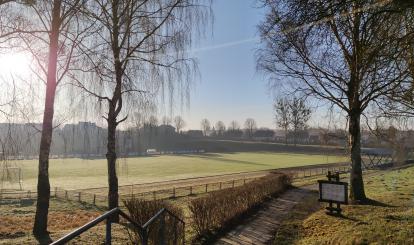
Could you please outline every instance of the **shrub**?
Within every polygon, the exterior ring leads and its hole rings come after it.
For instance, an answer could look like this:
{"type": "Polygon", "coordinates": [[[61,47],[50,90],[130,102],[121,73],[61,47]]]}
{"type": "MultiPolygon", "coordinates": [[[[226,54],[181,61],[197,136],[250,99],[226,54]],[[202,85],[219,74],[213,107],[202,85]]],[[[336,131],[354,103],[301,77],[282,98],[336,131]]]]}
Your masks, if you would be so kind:
{"type": "MultiPolygon", "coordinates": [[[[131,218],[137,223],[142,226],[161,210],[163,208],[165,208],[183,221],[183,213],[181,209],[162,200],[147,201],[133,197],[123,201],[124,204],[128,211],[131,218]]],[[[185,226],[175,218],[168,214],[165,214],[164,232],[163,236],[165,240],[165,244],[178,244],[183,242],[185,238],[185,226]]],[[[161,231],[161,219],[159,218],[148,226],[149,236],[149,244],[161,244],[160,237],[162,236],[161,231]]],[[[134,229],[134,234],[129,234],[132,244],[140,244],[141,240],[140,235],[137,230],[134,229]]]]}
{"type": "Polygon", "coordinates": [[[199,238],[203,237],[207,237],[217,230],[230,225],[242,215],[248,212],[271,196],[278,194],[285,190],[291,184],[291,179],[288,175],[272,173],[272,174],[250,182],[242,186],[213,192],[204,197],[192,200],[189,205],[192,218],[192,226],[199,238]]]}

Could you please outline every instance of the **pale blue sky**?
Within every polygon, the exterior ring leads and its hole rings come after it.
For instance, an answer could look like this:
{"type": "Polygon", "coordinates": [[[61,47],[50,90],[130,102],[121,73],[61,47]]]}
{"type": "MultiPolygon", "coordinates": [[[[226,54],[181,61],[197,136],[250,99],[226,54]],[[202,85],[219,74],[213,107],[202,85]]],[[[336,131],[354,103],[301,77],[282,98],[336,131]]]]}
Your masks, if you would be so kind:
{"type": "Polygon", "coordinates": [[[256,0],[216,0],[213,5],[214,17],[214,24],[211,31],[200,42],[195,49],[194,56],[198,59],[201,76],[201,81],[195,84],[191,95],[190,108],[183,111],[183,115],[187,123],[187,128],[200,128],[200,122],[203,118],[207,118],[213,123],[221,119],[227,126],[233,120],[237,120],[242,126],[246,118],[251,117],[255,119],[259,126],[274,127],[274,123],[272,111],[272,99],[268,90],[267,82],[262,74],[256,73],[255,51],[258,46],[258,35],[257,26],[263,17],[263,9],[257,8],[256,0]]]}

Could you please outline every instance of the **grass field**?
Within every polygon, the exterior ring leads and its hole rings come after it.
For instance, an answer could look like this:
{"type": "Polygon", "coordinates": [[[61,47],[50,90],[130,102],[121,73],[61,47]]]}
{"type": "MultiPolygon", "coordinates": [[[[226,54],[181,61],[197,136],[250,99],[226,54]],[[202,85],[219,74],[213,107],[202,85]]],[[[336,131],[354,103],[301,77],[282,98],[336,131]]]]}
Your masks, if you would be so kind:
{"type": "Polygon", "coordinates": [[[414,166],[409,168],[376,173],[365,178],[367,196],[374,201],[366,205],[350,205],[344,206],[343,218],[327,216],[325,210],[315,211],[320,209],[317,201],[318,195],[316,192],[314,197],[299,204],[292,213],[290,218],[284,222],[276,237],[274,244],[414,244],[414,166]]]}
{"type": "MultiPolygon", "coordinates": [[[[192,155],[168,155],[140,157],[121,159],[118,162],[119,185],[171,180],[192,177],[197,177],[229,173],[291,167],[340,162],[347,161],[345,157],[341,156],[266,152],[244,152],[242,153],[211,153],[192,155]]],[[[107,185],[107,168],[105,159],[90,160],[78,159],[50,159],[50,175],[51,187],[60,187],[66,189],[78,189],[96,187],[103,187],[107,185]]],[[[37,160],[22,160],[17,162],[17,166],[22,168],[23,174],[23,188],[29,190],[34,190],[36,186],[37,170],[37,160]]]]}
{"type": "MultiPolygon", "coordinates": [[[[350,205],[344,206],[344,218],[326,216],[317,201],[318,194],[308,198],[299,203],[287,221],[283,222],[281,228],[278,233],[274,244],[414,244],[414,192],[414,166],[406,169],[387,171],[377,171],[365,177],[367,195],[378,202],[371,205],[350,205]]],[[[0,220],[5,221],[0,223],[0,244],[35,244],[36,241],[31,234],[31,225],[34,217],[35,203],[28,206],[21,205],[18,201],[14,203],[0,203],[0,220]]],[[[54,240],[66,234],[74,228],[80,226],[105,211],[93,206],[76,202],[69,202],[52,198],[50,212],[50,235],[54,240]]],[[[104,222],[81,237],[78,244],[99,244],[104,237],[105,231],[104,222]]],[[[124,244],[128,242],[126,233],[124,228],[113,226],[114,244],[124,244]]],[[[187,204],[191,199],[200,197],[206,194],[199,195],[171,200],[174,204],[184,208],[184,213],[188,216],[187,204]]],[[[190,240],[194,234],[188,228],[186,237],[190,240]]]]}

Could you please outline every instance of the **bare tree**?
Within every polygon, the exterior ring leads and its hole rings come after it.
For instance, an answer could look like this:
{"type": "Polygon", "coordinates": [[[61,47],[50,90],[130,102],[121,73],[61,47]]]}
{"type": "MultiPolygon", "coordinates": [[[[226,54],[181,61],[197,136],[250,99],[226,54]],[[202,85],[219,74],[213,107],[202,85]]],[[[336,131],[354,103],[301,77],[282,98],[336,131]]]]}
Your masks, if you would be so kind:
{"type": "Polygon", "coordinates": [[[285,143],[287,146],[288,142],[288,132],[290,124],[290,117],[291,119],[290,111],[291,113],[289,100],[286,98],[279,98],[274,104],[275,119],[276,119],[277,126],[283,129],[285,134],[285,143]]]}
{"type": "Polygon", "coordinates": [[[158,125],[158,119],[155,115],[151,115],[148,121],[148,125],[153,128],[157,127],[158,125]]]}
{"type": "Polygon", "coordinates": [[[180,134],[182,129],[185,127],[185,122],[181,116],[176,116],[174,119],[174,125],[176,129],[177,133],[179,133],[180,134]]]}
{"type": "Polygon", "coordinates": [[[234,121],[231,121],[228,127],[229,132],[230,131],[233,131],[240,130],[240,125],[237,121],[233,120],[234,121]]]}
{"type": "Polygon", "coordinates": [[[133,139],[135,143],[136,150],[141,151],[142,151],[141,133],[141,129],[144,127],[145,121],[146,120],[144,114],[140,112],[136,112],[132,114],[131,117],[133,123],[133,127],[135,128],[136,135],[137,137],[133,139]]]}
{"type": "Polygon", "coordinates": [[[265,45],[258,53],[258,67],[268,74],[273,81],[290,81],[293,89],[332,103],[347,113],[349,120],[349,143],[351,151],[350,156],[352,164],[350,196],[351,200],[363,202],[366,198],[362,174],[361,161],[361,138],[360,119],[366,108],[385,96],[392,93],[407,77],[407,66],[401,66],[399,61],[403,53],[398,44],[401,36],[400,25],[396,24],[401,21],[400,16],[386,11],[378,11],[388,4],[375,1],[335,1],[285,0],[283,1],[263,1],[267,9],[266,17],[260,27],[261,37],[265,45]]]}
{"type": "Polygon", "coordinates": [[[257,129],[257,125],[255,120],[253,118],[249,118],[245,120],[244,126],[249,138],[252,138],[255,130],[257,129]]]}
{"type": "Polygon", "coordinates": [[[13,30],[9,33],[10,37],[18,40],[20,46],[31,53],[38,69],[35,72],[36,77],[46,85],[43,118],[39,154],[38,178],[36,212],[33,228],[33,232],[36,237],[42,237],[47,235],[48,212],[50,195],[49,169],[49,157],[52,138],[55,100],[57,87],[63,82],[71,67],[74,51],[84,32],[84,26],[78,25],[78,11],[83,1],[79,0],[72,1],[55,0],[51,1],[15,1],[13,13],[25,24],[13,30]],[[24,5],[18,4],[22,2],[27,4],[24,5]]]}
{"type": "MultiPolygon", "coordinates": [[[[22,31],[23,27],[27,24],[27,21],[23,18],[21,13],[19,14],[12,10],[15,5],[15,3],[19,3],[24,9],[30,5],[26,1],[10,0],[0,0],[0,50],[4,50],[8,52],[16,51],[12,49],[16,46],[14,40],[18,37],[18,33],[22,31]]],[[[18,89],[16,85],[15,77],[12,73],[7,78],[2,76],[0,85],[3,91],[0,95],[0,114],[8,118],[15,116],[12,110],[13,105],[16,105],[17,100],[16,91],[18,89]]]]}
{"type": "Polygon", "coordinates": [[[201,122],[201,128],[203,132],[204,136],[207,136],[208,133],[211,129],[211,125],[209,120],[207,119],[203,119],[201,122]]]}
{"type": "Polygon", "coordinates": [[[143,127],[146,119],[145,120],[145,116],[142,114],[144,113],[136,112],[132,114],[132,120],[134,124],[133,126],[138,129],[143,127]]]}
{"type": "Polygon", "coordinates": [[[162,125],[171,125],[171,121],[172,122],[170,117],[164,116],[163,115],[162,121],[162,125]]]}
{"type": "Polygon", "coordinates": [[[289,112],[290,117],[289,120],[293,130],[294,136],[294,144],[296,147],[297,141],[297,136],[299,131],[301,130],[305,130],[307,126],[307,122],[309,121],[311,114],[311,109],[305,104],[305,100],[303,99],[298,98],[294,97],[290,102],[289,104],[290,114],[289,112]]]}
{"type": "Polygon", "coordinates": [[[380,114],[381,117],[414,117],[414,45],[412,40],[414,39],[414,8],[410,8],[402,12],[403,20],[402,27],[405,38],[401,38],[400,44],[401,48],[405,49],[404,57],[401,61],[401,66],[408,65],[408,78],[404,81],[396,92],[391,94],[383,101],[381,109],[383,113],[380,114]]]}
{"type": "Polygon", "coordinates": [[[112,209],[118,206],[118,180],[115,167],[117,158],[116,149],[116,127],[127,119],[126,105],[134,106],[137,101],[142,101],[144,96],[155,97],[161,89],[169,92],[180,91],[184,97],[189,94],[189,84],[196,70],[195,62],[188,58],[187,48],[192,45],[193,28],[199,28],[204,24],[208,17],[209,8],[204,7],[203,3],[210,1],[196,0],[146,0],[140,1],[128,0],[124,1],[116,0],[91,0],[83,12],[91,18],[97,28],[96,33],[83,48],[84,52],[88,54],[88,59],[83,65],[88,68],[79,68],[87,72],[92,72],[94,76],[93,80],[97,82],[87,84],[78,79],[75,85],[94,96],[100,101],[106,101],[108,106],[105,117],[108,127],[108,142],[106,155],[108,167],[108,208],[112,209]]]}
{"type": "Polygon", "coordinates": [[[217,131],[217,136],[221,136],[220,137],[224,135],[224,133],[226,130],[225,124],[221,121],[217,121],[215,125],[216,133],[217,131]]]}
{"type": "Polygon", "coordinates": [[[158,120],[158,119],[155,115],[151,115],[146,123],[145,123],[147,128],[149,128],[149,139],[148,137],[149,143],[149,147],[152,148],[153,146],[153,136],[157,134],[158,120]]]}

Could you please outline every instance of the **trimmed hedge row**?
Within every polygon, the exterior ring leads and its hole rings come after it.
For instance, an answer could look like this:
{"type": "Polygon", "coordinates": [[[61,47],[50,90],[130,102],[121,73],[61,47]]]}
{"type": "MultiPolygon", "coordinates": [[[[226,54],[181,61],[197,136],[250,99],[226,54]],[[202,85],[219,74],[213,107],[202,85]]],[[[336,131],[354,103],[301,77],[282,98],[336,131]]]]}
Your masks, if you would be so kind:
{"type": "MultiPolygon", "coordinates": [[[[182,220],[184,220],[183,210],[162,200],[148,201],[133,197],[127,200],[123,200],[124,204],[128,211],[130,216],[134,221],[142,226],[154,216],[157,212],[163,208],[167,209],[182,220]]],[[[160,230],[161,226],[160,218],[149,226],[150,233],[149,234],[149,244],[161,244],[160,238],[163,237],[166,239],[165,244],[183,244],[185,237],[185,227],[176,219],[169,215],[165,215],[165,219],[164,228],[160,230]],[[159,233],[163,230],[164,234],[159,233]]],[[[138,231],[134,230],[133,234],[129,234],[130,241],[134,244],[140,244],[141,240],[138,231]]]]}
{"type": "Polygon", "coordinates": [[[264,201],[268,198],[274,195],[282,192],[290,186],[291,182],[290,176],[278,173],[274,173],[238,187],[213,192],[204,197],[192,200],[189,205],[192,218],[192,226],[199,238],[206,237],[214,233],[214,231],[221,229],[231,224],[236,219],[264,201]]]}

